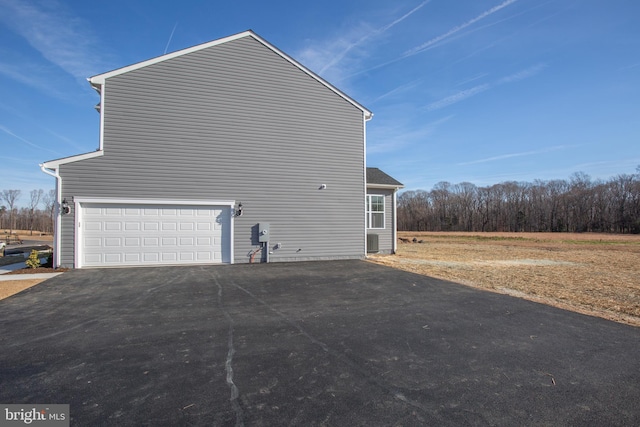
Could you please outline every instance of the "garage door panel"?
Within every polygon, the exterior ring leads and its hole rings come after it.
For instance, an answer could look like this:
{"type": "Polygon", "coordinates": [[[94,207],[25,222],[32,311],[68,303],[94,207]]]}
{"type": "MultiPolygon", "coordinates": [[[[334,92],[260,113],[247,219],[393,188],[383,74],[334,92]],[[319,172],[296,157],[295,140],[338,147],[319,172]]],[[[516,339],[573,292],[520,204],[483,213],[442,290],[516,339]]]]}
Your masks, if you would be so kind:
{"type": "Polygon", "coordinates": [[[162,230],[165,231],[175,231],[178,229],[178,225],[177,222],[163,222],[162,225],[162,230]]]}
{"type": "Polygon", "coordinates": [[[157,252],[144,252],[143,255],[143,260],[146,262],[155,263],[159,261],[160,259],[160,254],[157,252]]]}
{"type": "Polygon", "coordinates": [[[199,246],[209,246],[214,244],[214,239],[210,237],[197,237],[196,240],[196,245],[199,246]]]}
{"type": "Polygon", "coordinates": [[[122,223],[120,222],[111,221],[107,221],[105,222],[104,223],[104,230],[107,231],[120,231],[122,228],[122,223]]]}
{"type": "Polygon", "coordinates": [[[162,253],[162,260],[165,262],[174,262],[178,260],[178,254],[175,252],[168,253],[164,252],[166,253],[162,253]]]}
{"type": "Polygon", "coordinates": [[[158,231],[159,229],[159,223],[157,222],[144,222],[142,227],[144,231],[158,231]]]}
{"type": "Polygon", "coordinates": [[[126,253],[125,252],[124,257],[125,262],[131,263],[135,263],[140,262],[140,254],[138,253],[126,253]]]}
{"type": "Polygon", "coordinates": [[[108,253],[104,254],[104,263],[107,264],[121,264],[123,260],[122,254],[118,253],[108,253]]]}
{"type": "Polygon", "coordinates": [[[230,251],[230,207],[196,206],[183,206],[177,207],[168,205],[148,206],[138,206],[134,205],[120,206],[93,203],[81,205],[81,243],[79,247],[82,266],[125,265],[210,263],[231,262],[230,251]]]}
{"type": "Polygon", "coordinates": [[[89,230],[93,230],[98,231],[102,230],[102,222],[94,221],[85,221],[85,229],[89,230]]]}
{"type": "Polygon", "coordinates": [[[86,254],[85,258],[85,262],[89,264],[96,264],[94,265],[102,264],[102,256],[99,254],[86,254]]]}
{"type": "Polygon", "coordinates": [[[102,239],[100,238],[85,238],[85,246],[90,247],[102,247],[102,239]]]}
{"type": "Polygon", "coordinates": [[[188,247],[192,247],[195,246],[195,239],[192,237],[180,237],[178,246],[188,247]]]}
{"type": "Polygon", "coordinates": [[[159,246],[159,238],[157,237],[145,237],[143,240],[143,246],[148,248],[149,247],[155,247],[159,246]]]}
{"type": "Polygon", "coordinates": [[[177,238],[175,237],[163,237],[162,240],[162,246],[171,247],[175,247],[177,244],[177,238]]]}

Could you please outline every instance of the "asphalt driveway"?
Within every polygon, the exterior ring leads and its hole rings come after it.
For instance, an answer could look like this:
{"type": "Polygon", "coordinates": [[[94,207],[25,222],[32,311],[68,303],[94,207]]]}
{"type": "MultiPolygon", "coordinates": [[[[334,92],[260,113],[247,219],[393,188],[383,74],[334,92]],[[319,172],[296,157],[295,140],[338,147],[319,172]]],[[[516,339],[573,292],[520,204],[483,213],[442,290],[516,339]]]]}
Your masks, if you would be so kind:
{"type": "Polygon", "coordinates": [[[329,426],[416,425],[458,426],[469,425],[640,425],[640,329],[360,261],[279,264],[74,270],[0,302],[0,403],[70,404],[72,425],[266,425],[325,425],[329,426]]]}

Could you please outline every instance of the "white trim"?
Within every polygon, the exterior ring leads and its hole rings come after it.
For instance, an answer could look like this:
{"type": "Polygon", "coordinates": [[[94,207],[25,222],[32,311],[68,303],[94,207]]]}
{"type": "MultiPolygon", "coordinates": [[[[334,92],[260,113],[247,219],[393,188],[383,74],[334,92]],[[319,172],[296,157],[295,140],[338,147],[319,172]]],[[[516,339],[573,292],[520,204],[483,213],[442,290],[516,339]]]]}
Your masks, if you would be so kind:
{"type": "Polygon", "coordinates": [[[82,268],[81,255],[81,247],[83,229],[80,221],[82,217],[82,204],[98,203],[120,205],[139,204],[174,206],[182,206],[186,205],[191,206],[228,206],[230,218],[229,253],[229,264],[234,264],[234,211],[235,201],[227,200],[181,200],[159,199],[138,199],[116,198],[88,197],[74,197],[74,268],[82,268]]]}
{"type": "Polygon", "coordinates": [[[256,36],[251,30],[194,46],[166,54],[133,64],[104,73],[89,78],[90,83],[93,85],[104,85],[106,79],[139,69],[147,66],[152,65],[204,49],[249,36],[256,36]]]}
{"type": "Polygon", "coordinates": [[[187,200],[161,199],[131,199],[125,198],[93,197],[74,197],[74,202],[89,203],[127,204],[144,204],[167,205],[183,205],[204,206],[208,205],[223,206],[229,206],[233,207],[235,205],[235,201],[229,200],[187,200]]]}
{"type": "Polygon", "coordinates": [[[103,84],[99,92],[100,100],[100,109],[99,113],[100,117],[99,122],[99,151],[103,152],[104,146],[104,136],[105,108],[106,86],[107,85],[103,84]]]}
{"type": "Polygon", "coordinates": [[[405,185],[398,185],[384,184],[380,184],[368,183],[366,188],[375,189],[390,189],[397,190],[405,187],[403,186],[405,185]]]}
{"type": "Polygon", "coordinates": [[[385,202],[386,195],[382,194],[375,194],[367,193],[365,197],[365,213],[367,217],[365,225],[367,230],[386,230],[386,200],[385,202]],[[370,196],[381,197],[383,202],[383,211],[370,211],[370,196]],[[371,221],[371,213],[382,213],[383,215],[382,227],[371,227],[367,226],[367,222],[370,226],[373,221],[371,221]]]}
{"type": "Polygon", "coordinates": [[[360,110],[364,113],[365,121],[369,120],[373,117],[373,113],[337,88],[291,57],[254,33],[249,31],[250,35],[258,41],[289,62],[334,92],[360,110]]]}
{"type": "Polygon", "coordinates": [[[363,212],[364,214],[364,256],[366,257],[368,252],[367,237],[368,232],[367,231],[367,197],[367,166],[366,162],[367,156],[367,142],[366,125],[367,121],[371,118],[367,119],[366,115],[363,115],[363,166],[364,188],[364,193],[365,197],[363,198],[364,206],[363,212]]]}
{"type": "Polygon", "coordinates": [[[392,213],[393,217],[392,220],[393,225],[392,234],[392,252],[394,255],[397,251],[397,191],[394,191],[392,197],[392,202],[393,204],[392,209],[392,213]]]}
{"type": "Polygon", "coordinates": [[[363,111],[366,120],[370,120],[374,114],[319,76],[250,30],[240,33],[177,51],[124,67],[94,76],[88,79],[91,85],[99,91],[104,90],[106,79],[171,59],[208,48],[246,37],[252,37],[274,52],[334,92],[357,108],[363,111]]]}
{"type": "Polygon", "coordinates": [[[42,165],[46,168],[51,169],[57,169],[60,165],[74,162],[101,156],[105,153],[101,149],[96,151],[72,156],[53,160],[44,162],[42,165]]]}

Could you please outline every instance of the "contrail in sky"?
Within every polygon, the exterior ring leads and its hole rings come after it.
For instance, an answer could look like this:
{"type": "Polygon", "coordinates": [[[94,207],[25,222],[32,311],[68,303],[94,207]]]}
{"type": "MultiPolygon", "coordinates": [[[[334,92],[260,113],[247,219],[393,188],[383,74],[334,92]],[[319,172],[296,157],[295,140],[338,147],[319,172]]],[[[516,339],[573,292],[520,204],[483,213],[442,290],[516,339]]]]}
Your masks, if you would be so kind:
{"type": "Polygon", "coordinates": [[[382,34],[388,30],[401,22],[413,14],[432,0],[424,0],[423,2],[399,18],[379,29],[368,33],[356,41],[350,44],[323,67],[319,72],[320,75],[337,63],[348,54],[347,53],[357,46],[360,45],[373,36],[382,34]]]}
{"type": "Polygon", "coordinates": [[[407,51],[404,53],[403,57],[411,56],[425,50],[441,41],[479,21],[496,12],[516,2],[518,0],[507,0],[502,3],[486,11],[474,18],[464,23],[453,28],[447,32],[430,40],[423,44],[407,51]]]}
{"type": "Polygon", "coordinates": [[[177,21],[173,28],[168,41],[165,48],[164,53],[165,55],[167,52],[168,48],[173,36],[178,24],[177,21]]]}
{"type": "Polygon", "coordinates": [[[34,148],[51,152],[56,154],[60,154],[57,152],[49,149],[35,144],[17,135],[4,126],[0,124],[0,131],[2,131],[11,136],[21,141],[34,148]]]}

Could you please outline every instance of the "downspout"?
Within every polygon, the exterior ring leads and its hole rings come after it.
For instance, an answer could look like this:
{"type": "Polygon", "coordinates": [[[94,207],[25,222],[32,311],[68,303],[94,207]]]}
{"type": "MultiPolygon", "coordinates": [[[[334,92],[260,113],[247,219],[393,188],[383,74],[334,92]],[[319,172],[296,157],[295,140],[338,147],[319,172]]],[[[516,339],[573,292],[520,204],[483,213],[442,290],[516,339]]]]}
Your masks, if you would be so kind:
{"type": "Polygon", "coordinates": [[[362,205],[364,208],[362,212],[364,217],[364,257],[366,258],[368,253],[367,242],[367,235],[368,233],[366,224],[367,220],[366,206],[367,188],[367,161],[366,163],[367,155],[367,140],[366,125],[368,121],[372,119],[373,113],[368,112],[370,114],[364,113],[363,116],[363,163],[364,185],[364,197],[362,201],[362,205]]]}
{"type": "Polygon", "coordinates": [[[392,253],[396,255],[397,249],[397,194],[398,188],[396,188],[393,192],[393,222],[392,249],[392,253]]]}
{"type": "Polygon", "coordinates": [[[50,170],[46,168],[44,164],[39,164],[42,172],[55,178],[56,180],[56,200],[54,213],[55,217],[54,232],[54,254],[53,267],[57,269],[60,265],[61,253],[60,255],[61,241],[61,234],[60,236],[61,225],[60,204],[61,196],[62,178],[59,174],[59,170],[57,169],[50,170]]]}

